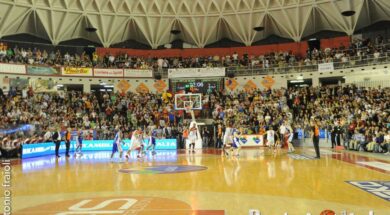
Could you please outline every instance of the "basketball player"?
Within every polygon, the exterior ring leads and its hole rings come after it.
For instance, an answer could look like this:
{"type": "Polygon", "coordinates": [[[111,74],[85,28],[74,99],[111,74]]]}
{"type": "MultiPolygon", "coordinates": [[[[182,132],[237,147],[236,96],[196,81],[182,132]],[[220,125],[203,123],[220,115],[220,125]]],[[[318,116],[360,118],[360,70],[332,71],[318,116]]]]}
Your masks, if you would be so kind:
{"type": "Polygon", "coordinates": [[[237,129],[233,129],[233,141],[231,149],[233,156],[239,156],[239,152],[241,147],[240,146],[240,142],[239,144],[240,139],[241,131],[240,133],[237,129]],[[236,150],[236,153],[234,153],[234,150],[236,150]]]}
{"type": "Polygon", "coordinates": [[[320,159],[320,150],[319,145],[320,127],[320,123],[319,119],[314,119],[312,130],[312,134],[313,144],[315,149],[316,155],[315,159],[320,159]]]}
{"type": "Polygon", "coordinates": [[[288,147],[288,152],[290,153],[295,151],[295,149],[293,145],[292,144],[293,134],[292,129],[291,127],[287,127],[286,130],[285,134],[288,147]]]}
{"type": "Polygon", "coordinates": [[[234,135],[234,129],[232,125],[232,123],[229,123],[225,130],[224,136],[223,139],[223,145],[222,149],[224,154],[227,155],[229,155],[229,152],[228,154],[227,149],[232,147],[234,135]]]}
{"type": "Polygon", "coordinates": [[[82,155],[82,148],[83,134],[82,130],[78,130],[77,132],[76,143],[77,143],[75,151],[76,152],[75,155],[82,155]]]}
{"type": "Polygon", "coordinates": [[[145,149],[148,150],[151,148],[152,150],[152,155],[155,155],[156,154],[155,150],[156,144],[156,132],[153,130],[149,132],[149,143],[147,148],[145,149]]]}
{"type": "Polygon", "coordinates": [[[123,151],[122,149],[122,145],[121,145],[123,141],[122,140],[122,133],[119,128],[117,128],[117,132],[115,136],[112,149],[111,160],[112,161],[114,154],[119,151],[119,161],[122,162],[122,155],[123,151]]]}
{"type": "Polygon", "coordinates": [[[269,126],[269,128],[266,133],[267,137],[267,142],[268,148],[269,146],[272,150],[273,147],[276,147],[275,142],[275,132],[272,127],[273,126],[269,126]]]}
{"type": "Polygon", "coordinates": [[[191,145],[192,147],[192,152],[195,152],[195,143],[198,138],[196,125],[195,122],[193,122],[189,130],[188,140],[189,142],[189,151],[191,151],[191,145]]]}
{"type": "Polygon", "coordinates": [[[131,144],[128,151],[127,150],[126,158],[128,159],[130,156],[132,150],[136,150],[138,151],[137,158],[141,158],[143,153],[144,146],[143,141],[143,133],[141,128],[137,129],[139,130],[134,131],[131,140],[131,144]]]}

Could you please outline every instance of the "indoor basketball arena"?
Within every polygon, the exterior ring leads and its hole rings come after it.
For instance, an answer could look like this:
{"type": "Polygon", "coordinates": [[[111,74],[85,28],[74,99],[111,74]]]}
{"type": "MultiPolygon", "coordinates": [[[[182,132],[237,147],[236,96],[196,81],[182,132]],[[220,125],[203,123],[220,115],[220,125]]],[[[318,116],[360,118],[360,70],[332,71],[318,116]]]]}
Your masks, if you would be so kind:
{"type": "Polygon", "coordinates": [[[1,208],[4,215],[84,215],[88,214],[167,215],[390,215],[390,68],[390,0],[0,0],[0,104],[1,208]]]}

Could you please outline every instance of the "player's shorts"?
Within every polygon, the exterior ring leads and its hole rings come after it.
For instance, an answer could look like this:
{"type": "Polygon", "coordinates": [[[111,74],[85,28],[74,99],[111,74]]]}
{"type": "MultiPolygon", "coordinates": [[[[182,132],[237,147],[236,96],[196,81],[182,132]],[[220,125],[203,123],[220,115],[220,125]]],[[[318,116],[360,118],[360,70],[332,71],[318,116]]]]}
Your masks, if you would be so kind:
{"type": "Polygon", "coordinates": [[[267,141],[268,146],[274,146],[275,144],[275,140],[273,139],[271,139],[267,141]]]}
{"type": "Polygon", "coordinates": [[[122,152],[122,147],[120,143],[119,144],[115,143],[113,143],[112,153],[119,152],[117,151],[122,152]]]}
{"type": "Polygon", "coordinates": [[[238,148],[238,146],[234,141],[231,146],[234,148],[238,148]]]}
{"type": "Polygon", "coordinates": [[[140,149],[143,145],[139,143],[133,143],[131,147],[131,150],[137,149],[136,150],[140,149]]]}
{"type": "Polygon", "coordinates": [[[289,142],[292,142],[293,138],[293,135],[290,135],[288,139],[289,142]]]}
{"type": "Polygon", "coordinates": [[[197,137],[195,136],[189,136],[188,139],[190,143],[195,143],[197,139],[197,137]]]}

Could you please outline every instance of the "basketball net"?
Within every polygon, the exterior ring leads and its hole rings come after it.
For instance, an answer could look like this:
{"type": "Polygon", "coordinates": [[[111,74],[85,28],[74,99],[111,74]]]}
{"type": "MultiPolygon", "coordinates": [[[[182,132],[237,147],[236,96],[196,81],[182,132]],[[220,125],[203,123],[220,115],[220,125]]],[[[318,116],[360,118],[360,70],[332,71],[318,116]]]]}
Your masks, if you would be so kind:
{"type": "Polygon", "coordinates": [[[186,107],[185,108],[186,113],[190,113],[192,109],[191,108],[190,106],[186,107]]]}
{"type": "Polygon", "coordinates": [[[190,113],[192,110],[193,106],[193,102],[189,101],[191,102],[186,101],[185,103],[184,101],[184,106],[186,113],[190,113]]]}
{"type": "Polygon", "coordinates": [[[186,102],[185,105],[185,109],[186,113],[191,113],[192,121],[196,121],[195,120],[194,112],[192,108],[193,108],[193,102],[186,102]]]}

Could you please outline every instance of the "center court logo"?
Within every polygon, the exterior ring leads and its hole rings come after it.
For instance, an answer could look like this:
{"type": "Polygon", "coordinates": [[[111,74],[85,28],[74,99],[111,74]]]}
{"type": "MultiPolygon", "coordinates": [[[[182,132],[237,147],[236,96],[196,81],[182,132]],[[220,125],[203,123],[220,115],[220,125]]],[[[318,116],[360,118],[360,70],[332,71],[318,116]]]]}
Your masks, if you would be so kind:
{"type": "MultiPolygon", "coordinates": [[[[172,215],[187,214],[186,211],[190,214],[201,214],[202,210],[197,212],[193,211],[190,205],[184,202],[177,200],[163,198],[147,197],[124,197],[118,196],[120,197],[103,197],[78,199],[47,203],[33,207],[23,209],[14,213],[15,214],[41,214],[45,212],[44,214],[60,215],[89,214],[135,214],[139,215],[156,214],[168,214],[172,215]]],[[[211,215],[224,215],[223,211],[210,211],[210,213],[204,213],[211,215]]]]}
{"type": "Polygon", "coordinates": [[[59,215],[82,214],[146,214],[151,211],[179,210],[191,210],[191,207],[186,203],[176,200],[161,198],[135,197],[116,197],[114,198],[91,198],[71,200],[58,202],[54,202],[18,211],[14,214],[39,214],[44,211],[48,214],[59,215]]]}
{"type": "Polygon", "coordinates": [[[167,174],[180,173],[189,172],[202,171],[207,169],[208,168],[204,166],[186,165],[159,165],[161,166],[142,167],[138,169],[121,169],[118,171],[122,173],[137,174],[167,174]]]}

